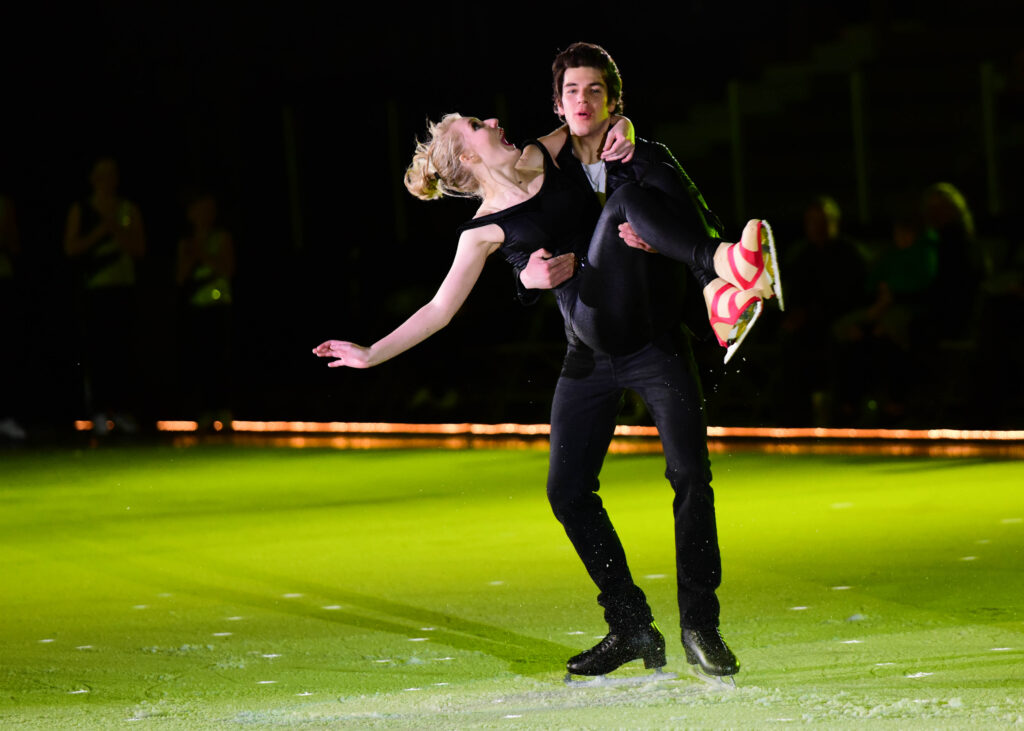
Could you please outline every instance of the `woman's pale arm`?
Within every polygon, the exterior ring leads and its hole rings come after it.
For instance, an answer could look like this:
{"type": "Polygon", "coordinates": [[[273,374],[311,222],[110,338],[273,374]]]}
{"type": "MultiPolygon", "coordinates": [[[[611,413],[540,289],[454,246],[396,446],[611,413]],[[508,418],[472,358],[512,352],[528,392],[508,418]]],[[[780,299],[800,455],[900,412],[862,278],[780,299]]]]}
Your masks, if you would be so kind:
{"type": "Polygon", "coordinates": [[[635,132],[631,120],[621,115],[614,115],[610,118],[612,123],[607,135],[601,158],[606,161],[613,161],[628,162],[632,159],[635,143],[635,132]]]}
{"type": "MultiPolygon", "coordinates": [[[[621,115],[611,115],[610,124],[601,156],[602,160],[609,161],[629,162],[632,158],[635,145],[635,130],[631,120],[621,115]]],[[[556,158],[569,137],[569,129],[567,125],[563,125],[538,139],[547,149],[552,158],[556,158]]]]}
{"type": "Polygon", "coordinates": [[[464,303],[481,274],[487,257],[501,245],[489,240],[485,233],[494,225],[463,232],[452,266],[434,297],[393,331],[369,347],[359,345],[347,341],[329,340],[313,349],[313,353],[321,357],[335,359],[328,363],[329,367],[369,368],[389,360],[422,342],[446,326],[464,303]]]}
{"type": "Polygon", "coordinates": [[[552,158],[556,158],[569,137],[568,126],[563,124],[562,126],[545,135],[538,138],[538,141],[542,143],[547,149],[552,158]]]}

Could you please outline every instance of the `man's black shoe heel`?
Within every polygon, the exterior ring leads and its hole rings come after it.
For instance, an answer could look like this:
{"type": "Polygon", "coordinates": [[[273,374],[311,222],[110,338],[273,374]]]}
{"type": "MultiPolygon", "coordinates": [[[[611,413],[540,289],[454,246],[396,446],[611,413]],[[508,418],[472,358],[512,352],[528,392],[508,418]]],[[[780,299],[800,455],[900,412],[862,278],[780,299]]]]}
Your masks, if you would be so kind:
{"type": "Polygon", "coordinates": [[[602,676],[633,660],[642,659],[646,669],[665,667],[666,661],[666,646],[664,638],[654,624],[648,626],[623,630],[613,630],[594,647],[575,656],[568,661],[567,670],[571,675],[602,676]]]}
{"type": "Polygon", "coordinates": [[[683,629],[681,635],[682,644],[685,651],[687,662],[692,665],[697,665],[702,672],[709,676],[721,677],[735,675],[739,670],[739,663],[736,657],[725,643],[717,627],[707,627],[696,629],[683,629]]]}
{"type": "Polygon", "coordinates": [[[648,649],[643,658],[645,669],[658,669],[662,668],[667,664],[666,645],[664,638],[659,632],[655,642],[648,649]]]}

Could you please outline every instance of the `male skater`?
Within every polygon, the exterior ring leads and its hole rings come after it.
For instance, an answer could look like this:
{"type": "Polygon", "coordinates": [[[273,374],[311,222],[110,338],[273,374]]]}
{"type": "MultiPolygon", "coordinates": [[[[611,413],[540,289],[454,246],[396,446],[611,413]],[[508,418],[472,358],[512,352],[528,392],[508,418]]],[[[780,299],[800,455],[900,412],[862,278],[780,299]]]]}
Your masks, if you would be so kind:
{"type": "MultiPolygon", "coordinates": [[[[676,278],[653,288],[652,305],[661,315],[650,343],[628,356],[611,356],[588,349],[567,327],[568,348],[552,402],[550,459],[547,492],[553,510],[599,590],[598,600],[610,629],[607,636],[594,647],[571,658],[566,665],[570,675],[600,676],[638,658],[651,668],[665,664],[665,640],[655,624],[643,590],[634,583],[620,541],[598,494],[600,469],[615,429],[617,409],[625,388],[641,396],[658,429],[666,458],[666,475],[675,493],[673,504],[681,638],[688,662],[710,677],[736,675],[740,665],[718,632],[720,606],[716,594],[721,574],[703,396],[687,330],[680,319],[681,309],[658,295],[678,291],[681,282],[676,278]]],[[[681,223],[721,239],[723,227],[665,146],[638,139],[631,161],[603,163],[600,157],[611,114],[622,110],[621,80],[615,62],[602,47],[578,42],[557,55],[552,67],[555,107],[572,134],[561,149],[551,151],[561,168],[572,171],[581,184],[593,188],[600,203],[622,183],[633,181],[666,191],[666,205],[674,202],[681,223]]],[[[532,290],[553,288],[572,276],[576,263],[572,253],[554,258],[542,250],[517,274],[521,298],[526,304],[540,296],[532,290]]],[[[622,235],[633,247],[656,251],[657,242],[641,242],[626,225],[622,235]]],[[[652,278],[670,267],[651,267],[652,278]]]]}

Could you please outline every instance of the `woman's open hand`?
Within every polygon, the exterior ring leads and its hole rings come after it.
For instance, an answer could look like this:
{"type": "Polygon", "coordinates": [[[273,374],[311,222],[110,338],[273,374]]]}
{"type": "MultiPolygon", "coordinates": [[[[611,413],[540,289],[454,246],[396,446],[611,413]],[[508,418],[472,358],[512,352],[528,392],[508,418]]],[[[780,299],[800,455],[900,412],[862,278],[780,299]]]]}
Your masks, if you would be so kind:
{"type": "Polygon", "coordinates": [[[370,349],[347,341],[328,340],[314,348],[312,352],[319,357],[335,359],[328,363],[328,367],[338,367],[367,368],[371,366],[370,359],[370,349]]]}

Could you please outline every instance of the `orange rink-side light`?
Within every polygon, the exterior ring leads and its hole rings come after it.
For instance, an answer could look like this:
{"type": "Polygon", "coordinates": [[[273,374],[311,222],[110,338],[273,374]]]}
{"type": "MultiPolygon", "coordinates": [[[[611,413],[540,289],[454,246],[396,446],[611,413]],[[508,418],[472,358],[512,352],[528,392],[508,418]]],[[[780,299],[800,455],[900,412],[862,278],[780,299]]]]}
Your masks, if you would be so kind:
{"type": "MultiPolygon", "coordinates": [[[[185,446],[211,439],[229,440],[231,444],[295,447],[323,447],[343,449],[408,448],[464,449],[485,446],[499,446],[515,449],[546,449],[550,424],[522,424],[347,422],[265,421],[234,420],[229,424],[214,423],[214,434],[200,434],[197,421],[156,421],[158,432],[180,435],[175,443],[185,446]]],[[[891,429],[746,427],[711,427],[707,429],[710,450],[716,452],[748,447],[764,451],[785,452],[924,454],[967,456],[989,455],[1024,457],[1024,430],[891,429]]],[[[661,450],[657,427],[618,425],[610,452],[656,452],[661,450]]],[[[92,421],[75,421],[76,430],[91,431],[92,421]]]]}
{"type": "MultiPolygon", "coordinates": [[[[377,434],[456,436],[460,435],[537,437],[550,434],[550,424],[416,423],[360,422],[250,421],[236,420],[231,423],[231,431],[251,433],[332,434],[372,435],[377,434]]],[[[1024,430],[888,429],[820,428],[748,427],[711,427],[707,431],[708,436],[714,438],[801,439],[881,439],[974,441],[981,440],[1024,441],[1024,430]]],[[[657,427],[618,425],[615,430],[615,436],[658,437],[657,427]]],[[[196,431],[196,422],[161,421],[156,423],[159,431],[196,431]]]]}

